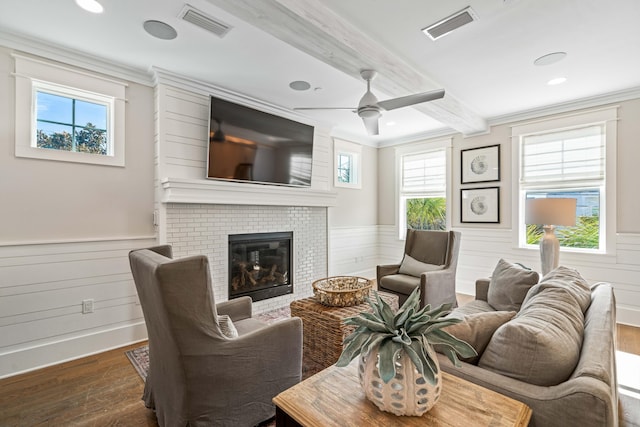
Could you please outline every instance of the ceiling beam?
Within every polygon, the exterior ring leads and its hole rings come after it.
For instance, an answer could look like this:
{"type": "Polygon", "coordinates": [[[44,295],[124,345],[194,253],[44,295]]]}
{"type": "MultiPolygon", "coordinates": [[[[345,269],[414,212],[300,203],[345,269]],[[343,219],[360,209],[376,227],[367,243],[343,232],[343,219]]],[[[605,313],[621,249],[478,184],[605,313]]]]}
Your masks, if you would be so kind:
{"type": "MultiPolygon", "coordinates": [[[[378,75],[372,84],[376,89],[395,97],[437,89],[442,87],[425,73],[417,70],[405,60],[397,56],[372,39],[317,0],[208,0],[209,2],[290,45],[345,73],[360,80],[361,69],[372,69],[377,71],[378,75]]],[[[413,107],[443,124],[466,135],[485,132],[487,128],[487,122],[451,94],[447,92],[443,99],[417,105],[413,107]]]]}

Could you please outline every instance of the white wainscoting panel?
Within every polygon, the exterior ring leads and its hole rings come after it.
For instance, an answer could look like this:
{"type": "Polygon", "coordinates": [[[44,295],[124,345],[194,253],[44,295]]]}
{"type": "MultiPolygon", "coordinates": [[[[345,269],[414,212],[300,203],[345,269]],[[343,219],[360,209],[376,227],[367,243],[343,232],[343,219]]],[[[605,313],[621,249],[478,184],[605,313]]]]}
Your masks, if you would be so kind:
{"type": "Polygon", "coordinates": [[[349,275],[365,277],[372,279],[376,277],[376,266],[378,262],[378,226],[373,225],[371,226],[349,227],[333,227],[330,229],[329,244],[329,276],[344,275],[349,275]]]}
{"type": "Polygon", "coordinates": [[[128,258],[129,250],[155,245],[156,237],[142,237],[88,241],[0,246],[0,378],[27,371],[146,339],[146,330],[134,283],[131,276],[128,258]],[[94,299],[94,313],[82,314],[82,301],[86,299],[94,299]]]}

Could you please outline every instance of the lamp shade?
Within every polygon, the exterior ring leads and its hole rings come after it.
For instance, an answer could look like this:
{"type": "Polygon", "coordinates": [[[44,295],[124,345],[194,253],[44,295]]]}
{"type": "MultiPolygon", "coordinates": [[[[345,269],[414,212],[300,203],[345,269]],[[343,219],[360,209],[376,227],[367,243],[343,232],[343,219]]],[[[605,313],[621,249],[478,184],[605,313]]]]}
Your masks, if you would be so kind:
{"type": "Polygon", "coordinates": [[[576,222],[576,208],[577,200],[574,198],[527,198],[525,208],[525,223],[530,224],[564,226],[574,226],[576,222]]]}

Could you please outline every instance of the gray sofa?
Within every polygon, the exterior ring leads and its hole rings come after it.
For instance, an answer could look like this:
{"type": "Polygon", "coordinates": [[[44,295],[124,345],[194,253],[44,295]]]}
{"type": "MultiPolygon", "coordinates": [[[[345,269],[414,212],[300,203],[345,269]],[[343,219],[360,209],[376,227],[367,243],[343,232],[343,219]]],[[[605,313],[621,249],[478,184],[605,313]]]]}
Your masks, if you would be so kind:
{"type": "MultiPolygon", "coordinates": [[[[607,283],[587,284],[587,299],[584,305],[584,289],[586,282],[573,270],[560,267],[546,275],[541,282],[530,287],[521,303],[522,308],[506,316],[505,323],[488,332],[486,348],[479,348],[479,357],[457,368],[442,354],[438,354],[440,365],[444,371],[523,402],[532,409],[532,417],[529,425],[539,427],[601,427],[618,425],[618,401],[615,356],[615,299],[612,286],[607,283]],[[584,312],[575,308],[582,297],[584,312]],[[565,305],[574,306],[573,310],[564,311],[565,305]],[[562,334],[571,330],[568,337],[562,334]],[[575,296],[582,291],[583,297],[575,296]]],[[[493,278],[476,281],[476,300],[454,310],[451,315],[468,319],[485,317],[481,314],[498,311],[490,303],[491,287],[495,282],[493,278]]]]}

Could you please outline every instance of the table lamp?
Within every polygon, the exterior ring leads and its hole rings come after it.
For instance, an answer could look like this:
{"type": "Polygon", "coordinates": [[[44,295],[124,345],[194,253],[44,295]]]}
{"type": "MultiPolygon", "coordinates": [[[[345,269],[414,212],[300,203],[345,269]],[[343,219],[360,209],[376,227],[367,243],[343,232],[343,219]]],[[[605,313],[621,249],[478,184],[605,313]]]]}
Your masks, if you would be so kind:
{"type": "Polygon", "coordinates": [[[540,254],[542,274],[543,276],[558,266],[559,262],[559,242],[554,231],[556,226],[574,226],[576,222],[576,208],[577,200],[574,198],[526,198],[526,204],[525,223],[530,224],[543,225],[544,235],[540,242],[540,254]]]}

